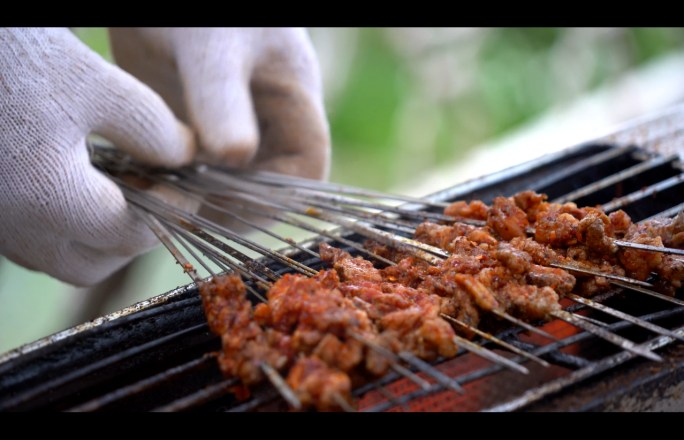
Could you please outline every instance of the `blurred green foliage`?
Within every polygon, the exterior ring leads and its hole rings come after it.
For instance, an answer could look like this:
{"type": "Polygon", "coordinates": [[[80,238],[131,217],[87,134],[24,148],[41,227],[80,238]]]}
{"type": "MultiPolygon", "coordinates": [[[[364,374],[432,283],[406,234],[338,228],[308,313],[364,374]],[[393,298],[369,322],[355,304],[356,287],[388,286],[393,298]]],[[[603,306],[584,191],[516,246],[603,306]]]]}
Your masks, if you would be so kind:
{"type": "MultiPolygon", "coordinates": [[[[458,29],[454,30],[454,38],[440,39],[438,30],[409,30],[403,37],[401,31],[382,28],[365,28],[359,30],[353,59],[350,66],[339,66],[349,70],[345,83],[333,102],[327,102],[333,142],[332,180],[385,191],[439,164],[456,160],[475,146],[522,124],[553,106],[591,90],[631,68],[682,47],[684,36],[683,28],[570,29],[566,28],[509,28],[472,30],[460,36],[458,29]],[[431,75],[464,82],[466,89],[445,98],[426,94],[431,75]],[[400,148],[407,131],[416,139],[430,139],[418,148],[400,148]],[[445,72],[430,72],[430,61],[439,65],[440,59],[453,60],[445,72]],[[417,102],[425,111],[416,110],[418,117],[405,116],[402,112],[417,102]],[[421,47],[407,52],[402,49],[415,43],[411,40],[422,40],[421,47]],[[475,55],[462,56],[463,47],[471,47],[475,55]]],[[[76,35],[105,58],[111,60],[106,30],[102,28],[73,28],[76,35]]]]}

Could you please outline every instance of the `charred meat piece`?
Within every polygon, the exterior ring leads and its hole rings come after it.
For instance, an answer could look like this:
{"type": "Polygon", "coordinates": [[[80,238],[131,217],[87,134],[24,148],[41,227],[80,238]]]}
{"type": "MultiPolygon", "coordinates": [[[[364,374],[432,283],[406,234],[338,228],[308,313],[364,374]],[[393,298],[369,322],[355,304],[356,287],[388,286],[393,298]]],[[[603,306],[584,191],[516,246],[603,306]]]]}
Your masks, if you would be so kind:
{"type": "Polygon", "coordinates": [[[493,237],[487,228],[483,228],[457,223],[452,226],[434,224],[427,222],[418,225],[413,239],[445,250],[451,242],[458,237],[464,237],[470,241],[480,244],[483,243],[493,246],[497,244],[497,240],[493,237]]]}
{"type": "Polygon", "coordinates": [[[366,282],[352,283],[350,282],[340,288],[345,295],[352,298],[355,305],[366,311],[367,315],[374,321],[381,332],[378,338],[389,338],[400,342],[401,348],[425,360],[433,360],[439,355],[446,357],[454,357],[456,348],[453,343],[453,331],[450,325],[439,317],[442,302],[441,298],[424,289],[415,289],[399,284],[390,283],[374,284],[366,282]]]}
{"type": "Polygon", "coordinates": [[[501,242],[498,246],[495,253],[497,259],[512,272],[516,274],[523,274],[528,271],[532,262],[532,257],[527,253],[508,243],[501,242]]]}
{"type": "Polygon", "coordinates": [[[545,320],[549,321],[553,319],[550,313],[561,310],[559,302],[559,297],[551,287],[544,287],[540,288],[536,286],[509,283],[504,288],[499,291],[498,299],[504,305],[508,313],[522,319],[530,321],[545,320]]]}
{"type": "Polygon", "coordinates": [[[660,237],[665,246],[680,249],[684,248],[684,212],[680,212],[675,218],[659,218],[651,220],[643,224],[634,224],[629,230],[625,238],[629,239],[641,233],[645,233],[652,238],[660,237]]]}
{"type": "Polygon", "coordinates": [[[516,206],[526,213],[528,221],[532,223],[536,221],[537,215],[539,212],[546,211],[548,205],[545,201],[548,197],[544,194],[539,194],[532,191],[523,191],[512,196],[516,206]]]}
{"type": "Polygon", "coordinates": [[[406,258],[411,258],[411,256],[405,252],[396,249],[382,244],[377,242],[373,240],[366,240],[363,244],[365,248],[377,255],[397,263],[406,258]]]}
{"type": "Polygon", "coordinates": [[[529,254],[536,264],[547,266],[553,263],[558,263],[562,258],[562,256],[558,255],[555,251],[548,246],[537,242],[531,238],[517,237],[510,241],[511,245],[529,254]]]}
{"type": "Polygon", "coordinates": [[[423,281],[431,268],[422,260],[415,261],[415,259],[410,258],[406,258],[398,262],[397,266],[388,266],[387,268],[380,270],[384,282],[398,283],[410,287],[417,288],[423,281]]]}
{"type": "Polygon", "coordinates": [[[532,264],[526,273],[526,281],[530,284],[539,287],[550,287],[560,293],[569,293],[574,289],[576,282],[575,277],[563,269],[545,267],[534,264],[532,264]]]}
{"type": "Polygon", "coordinates": [[[307,355],[315,352],[330,365],[344,371],[349,371],[363,361],[363,347],[361,343],[347,334],[350,330],[360,335],[373,334],[373,325],[366,313],[358,308],[337,289],[327,289],[318,281],[299,275],[286,274],[268,291],[268,304],[259,305],[257,310],[260,321],[270,323],[276,330],[292,334],[291,348],[296,352],[307,355]]]}
{"type": "Polygon", "coordinates": [[[351,404],[351,380],[346,374],[332,369],[322,360],[315,356],[299,358],[289,372],[286,381],[304,407],[314,407],[320,411],[340,411],[341,409],[337,399],[341,398],[351,404]]]}
{"type": "Polygon", "coordinates": [[[319,253],[322,260],[332,264],[342,281],[355,280],[357,281],[382,282],[382,277],[378,270],[374,267],[372,263],[360,257],[354,258],[348,253],[336,248],[330,246],[324,242],[319,245],[319,253]]]}
{"type": "Polygon", "coordinates": [[[594,212],[603,212],[596,208],[588,207],[578,208],[576,204],[572,202],[567,202],[569,203],[561,204],[549,203],[546,208],[546,211],[550,212],[554,212],[558,214],[568,214],[572,216],[578,220],[582,220],[587,214],[594,212]]]}
{"type": "MultiPolygon", "coordinates": [[[[670,255],[663,255],[661,263],[657,268],[657,272],[662,280],[666,281],[676,288],[682,287],[682,281],[684,281],[684,258],[680,256],[670,255]]],[[[673,296],[675,292],[671,289],[663,289],[669,294],[673,296]]]]}
{"type": "Polygon", "coordinates": [[[446,250],[456,255],[472,256],[479,260],[481,265],[488,266],[498,264],[495,257],[489,252],[489,246],[485,244],[478,244],[469,240],[464,237],[459,237],[455,239],[447,246],[446,250]]]}
{"type": "MultiPolygon", "coordinates": [[[[661,264],[663,255],[662,253],[630,248],[621,248],[618,254],[619,260],[626,272],[627,276],[643,281],[647,279],[654,270],[661,264]]],[[[660,237],[652,238],[643,233],[630,238],[629,241],[634,243],[655,246],[662,246],[662,241],[660,237]]]]}
{"type": "Polygon", "coordinates": [[[474,302],[482,309],[488,311],[502,309],[493,292],[484,285],[477,279],[469,275],[458,274],[454,276],[455,281],[465,290],[469,293],[474,302]]]}
{"type": "Polygon", "coordinates": [[[578,229],[579,221],[571,215],[566,213],[550,212],[541,212],[538,215],[535,225],[535,239],[538,243],[550,245],[556,247],[565,247],[573,245],[578,242],[578,229]]]}
{"type": "Polygon", "coordinates": [[[500,197],[494,199],[492,207],[489,212],[487,221],[489,226],[500,236],[505,240],[510,240],[516,237],[522,237],[526,236],[526,229],[529,225],[526,213],[519,209],[511,199],[500,197]]]}
{"type": "Polygon", "coordinates": [[[218,360],[220,369],[226,377],[238,377],[246,387],[256,384],[266,379],[259,365],[264,362],[277,369],[285,368],[291,358],[290,339],[288,335],[274,331],[264,331],[253,318],[252,304],[247,300],[245,287],[238,275],[224,275],[213,279],[200,285],[200,293],[210,328],[213,332],[221,336],[223,350],[218,360]]]}
{"type": "Polygon", "coordinates": [[[619,238],[623,238],[633,224],[630,217],[623,210],[619,210],[609,214],[609,218],[612,230],[612,236],[619,238]]]}
{"type": "Polygon", "coordinates": [[[618,250],[618,246],[613,242],[613,237],[608,234],[612,231],[612,226],[610,220],[605,214],[598,212],[592,212],[585,216],[579,223],[577,227],[577,232],[581,241],[590,249],[601,254],[615,254],[618,250]]]}
{"type": "Polygon", "coordinates": [[[449,216],[480,220],[487,220],[487,218],[489,207],[480,201],[474,200],[469,204],[463,201],[458,201],[453,203],[444,210],[444,214],[449,216]]]}

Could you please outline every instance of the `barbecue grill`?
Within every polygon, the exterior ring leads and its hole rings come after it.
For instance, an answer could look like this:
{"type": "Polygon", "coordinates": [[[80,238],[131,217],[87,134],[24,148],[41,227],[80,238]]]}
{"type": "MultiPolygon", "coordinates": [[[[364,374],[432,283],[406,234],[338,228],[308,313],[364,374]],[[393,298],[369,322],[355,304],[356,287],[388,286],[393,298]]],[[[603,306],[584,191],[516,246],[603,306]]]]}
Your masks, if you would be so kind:
{"type": "MultiPolygon", "coordinates": [[[[152,411],[227,411],[278,410],[287,406],[281,395],[268,383],[253,390],[251,398],[239,402],[230,391],[237,381],[224,379],[217,366],[214,352],[220,349],[220,339],[209,331],[196,284],[190,284],[116,312],[31,343],[0,356],[0,411],[152,411]]],[[[540,330],[560,340],[556,343],[520,327],[510,327],[494,335],[501,341],[544,359],[550,366],[525,361],[529,374],[523,375],[461,349],[454,359],[433,361],[432,375],[410,362],[404,375],[395,372],[353,391],[360,411],[547,410],[683,410],[684,350],[671,336],[657,335],[631,322],[603,313],[581,303],[562,300],[566,311],[584,317],[580,320],[605,329],[658,352],[665,362],[650,361],[558,319],[540,326],[540,330]],[[454,389],[460,385],[466,390],[463,396],[454,389]]],[[[477,199],[490,204],[494,197],[531,189],[549,195],[549,200],[574,201],[580,206],[601,205],[605,210],[624,209],[636,223],[654,216],[673,216],[684,208],[684,171],[677,155],[666,154],[681,147],[684,107],[628,125],[610,135],[440,191],[424,199],[434,203],[477,199]]],[[[623,286],[592,300],[684,335],[684,300],[681,291],[671,300],[637,293],[638,286],[623,286]]],[[[343,228],[278,251],[283,255],[317,271],[326,265],[301,248],[316,249],[321,240],[359,256],[358,244],[366,239],[359,232],[343,228]]],[[[527,360],[485,337],[474,341],[516,364],[527,360]]],[[[294,271],[285,263],[264,257],[258,262],[277,274],[294,271]]],[[[441,213],[440,208],[415,202],[403,205],[401,209],[441,213]]]]}

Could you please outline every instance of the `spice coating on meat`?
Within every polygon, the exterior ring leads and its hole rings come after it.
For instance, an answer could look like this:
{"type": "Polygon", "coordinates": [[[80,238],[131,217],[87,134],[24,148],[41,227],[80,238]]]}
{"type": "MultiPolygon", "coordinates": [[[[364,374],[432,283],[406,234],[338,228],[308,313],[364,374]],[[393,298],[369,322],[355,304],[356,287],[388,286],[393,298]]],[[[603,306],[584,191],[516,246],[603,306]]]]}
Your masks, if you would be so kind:
{"type": "Polygon", "coordinates": [[[519,209],[511,199],[500,197],[494,199],[492,207],[488,214],[488,225],[505,240],[510,240],[516,237],[522,237],[526,236],[526,229],[529,225],[526,213],[519,209]]]}
{"type": "Polygon", "coordinates": [[[510,283],[500,290],[498,297],[501,302],[506,305],[506,310],[513,315],[529,321],[544,320],[549,321],[553,319],[551,313],[561,310],[559,302],[559,297],[551,287],[540,287],[510,283]]]}
{"type": "Polygon", "coordinates": [[[380,338],[390,337],[400,341],[403,349],[423,359],[430,360],[435,358],[439,355],[446,357],[454,356],[456,348],[453,343],[453,328],[439,317],[442,302],[441,298],[423,289],[414,289],[400,284],[388,283],[374,284],[366,282],[350,283],[340,287],[347,297],[353,297],[355,305],[364,309],[370,318],[374,320],[376,324],[381,331],[380,338]]]}
{"type": "Polygon", "coordinates": [[[480,220],[487,220],[487,218],[489,207],[480,201],[474,200],[469,204],[463,201],[458,201],[453,203],[444,210],[444,214],[448,216],[459,217],[480,220]]]}
{"type": "MultiPolygon", "coordinates": [[[[618,254],[619,260],[626,272],[627,276],[643,281],[647,279],[650,275],[662,262],[662,253],[630,248],[621,248],[618,254]]],[[[643,232],[629,239],[630,242],[640,244],[655,246],[662,246],[662,241],[660,237],[652,238],[643,232]]]]}
{"type": "Polygon", "coordinates": [[[433,224],[435,223],[424,222],[417,227],[414,236],[415,240],[443,249],[446,249],[451,242],[458,237],[464,237],[470,241],[477,243],[485,243],[493,246],[497,244],[497,240],[493,237],[487,228],[481,228],[463,224],[457,223],[452,226],[433,224]]]}
{"type": "MultiPolygon", "coordinates": [[[[348,372],[363,360],[363,346],[358,340],[349,337],[347,332],[352,331],[360,335],[373,333],[373,325],[365,312],[359,309],[337,289],[327,289],[318,281],[298,275],[286,274],[268,291],[268,310],[271,316],[268,320],[276,330],[292,334],[292,349],[298,353],[308,354],[316,353],[330,365],[348,372]]],[[[331,278],[321,275],[321,278],[331,278]]]]}
{"type": "Polygon", "coordinates": [[[331,263],[343,282],[349,280],[365,280],[371,282],[382,282],[382,277],[378,270],[374,267],[372,263],[360,257],[354,258],[348,253],[336,248],[331,247],[327,243],[323,242],[319,246],[319,253],[322,260],[331,263]]]}
{"type": "Polygon", "coordinates": [[[415,288],[421,284],[427,275],[429,268],[426,263],[421,261],[418,263],[410,258],[405,258],[398,263],[397,266],[388,266],[387,268],[380,270],[384,282],[396,283],[415,288]]]}
{"type": "Polygon", "coordinates": [[[497,248],[495,254],[497,259],[512,272],[518,274],[526,273],[529,269],[532,262],[532,257],[525,252],[507,243],[500,243],[497,248]]]}
{"type": "Polygon", "coordinates": [[[558,263],[562,258],[552,249],[550,247],[535,241],[531,238],[517,237],[510,241],[511,245],[525,252],[530,255],[534,262],[534,263],[547,266],[553,263],[558,263]]]}
{"type": "Polygon", "coordinates": [[[679,248],[684,248],[684,212],[680,212],[675,218],[657,218],[649,221],[644,224],[635,224],[631,227],[626,235],[625,239],[629,239],[641,233],[645,233],[651,238],[660,237],[663,243],[666,247],[679,248]]]}
{"type": "Polygon", "coordinates": [[[530,284],[539,287],[550,287],[560,293],[569,293],[574,289],[576,282],[575,277],[564,270],[556,268],[543,267],[543,266],[532,264],[526,274],[526,281],[530,284]]]}
{"type": "Polygon", "coordinates": [[[200,292],[210,328],[215,333],[221,336],[223,350],[218,359],[219,367],[225,376],[240,378],[245,387],[264,381],[264,375],[259,364],[264,362],[277,369],[283,369],[291,358],[290,339],[288,335],[274,331],[264,331],[253,318],[252,306],[246,297],[246,289],[239,276],[235,275],[213,277],[213,280],[200,284],[200,292]]]}
{"type": "Polygon", "coordinates": [[[461,285],[471,296],[475,303],[481,308],[488,311],[495,310],[499,310],[501,306],[500,306],[493,293],[477,279],[469,275],[458,274],[454,276],[455,281],[461,285]]]}
{"type": "Polygon", "coordinates": [[[513,197],[516,206],[526,213],[529,222],[535,222],[539,212],[546,211],[548,203],[544,202],[548,197],[544,194],[539,194],[532,191],[525,191],[515,194],[513,197]]]}
{"type": "MultiPolygon", "coordinates": [[[[669,255],[663,255],[661,263],[658,267],[657,271],[662,280],[666,281],[676,288],[682,287],[682,281],[684,281],[684,260],[681,256],[669,255]]],[[[672,296],[674,295],[674,291],[670,289],[662,289],[672,296]]]]}
{"type": "Polygon", "coordinates": [[[612,236],[617,237],[624,237],[624,236],[632,226],[632,222],[630,217],[623,210],[619,210],[609,214],[609,218],[612,230],[612,236]]]}
{"type": "Polygon", "coordinates": [[[610,236],[608,231],[612,232],[612,226],[610,220],[605,214],[598,212],[591,212],[578,223],[577,230],[581,242],[585,243],[588,248],[598,253],[605,254],[613,254],[617,252],[619,248],[613,241],[614,237],[610,236]]]}
{"type": "Polygon", "coordinates": [[[351,399],[351,380],[347,375],[329,368],[324,361],[315,356],[299,358],[289,372],[286,381],[304,407],[314,407],[320,411],[337,411],[341,409],[335,398],[336,395],[350,403],[351,399]]]}
{"type": "Polygon", "coordinates": [[[578,242],[578,229],[579,221],[571,215],[566,213],[550,212],[541,212],[538,215],[535,225],[535,239],[538,243],[551,245],[557,247],[565,247],[573,245],[578,242]]]}

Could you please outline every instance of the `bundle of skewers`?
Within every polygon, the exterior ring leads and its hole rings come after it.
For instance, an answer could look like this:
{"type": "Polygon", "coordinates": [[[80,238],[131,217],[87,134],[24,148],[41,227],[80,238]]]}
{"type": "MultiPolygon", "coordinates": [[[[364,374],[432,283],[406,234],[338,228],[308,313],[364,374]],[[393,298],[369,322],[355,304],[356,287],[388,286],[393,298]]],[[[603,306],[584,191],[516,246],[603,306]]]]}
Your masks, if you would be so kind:
{"type": "Polygon", "coordinates": [[[238,399],[247,399],[252,388],[269,381],[294,410],[354,411],[353,390],[393,372],[404,376],[425,390],[431,387],[427,377],[443,387],[463,394],[462,385],[430,365],[438,358],[449,359],[464,350],[524,375],[530,372],[521,364],[529,360],[549,367],[538,353],[523,350],[493,336],[504,324],[521,327],[558,343],[558,339],[540,329],[538,325],[558,318],[635,354],[654,361],[663,360],[647,348],[609,331],[603,322],[563,310],[559,301],[565,298],[662,335],[684,340],[672,331],[601,304],[604,299],[620,291],[647,295],[684,306],[674,295],[684,278],[684,213],[633,223],[626,213],[612,206],[578,208],[574,203],[547,202],[545,195],[526,190],[508,198],[496,197],[490,207],[480,201],[440,203],[257,171],[231,170],[205,165],[167,171],[140,166],[116,150],[95,146],[91,161],[119,185],[127,200],[199,288],[210,329],[222,339],[222,349],[215,357],[238,399]],[[129,183],[129,174],[168,188],[231,218],[234,222],[266,233],[316,262],[327,262],[325,270],[317,270],[280,252],[264,247],[243,234],[175,206],[129,183]],[[315,250],[274,233],[260,219],[284,223],[326,237],[315,250]],[[246,248],[285,267],[287,271],[275,271],[237,248],[246,248]],[[519,356],[513,359],[504,357],[476,343],[481,338],[519,356]],[[192,256],[207,273],[204,278],[185,256],[192,256]],[[348,239],[347,230],[366,238],[364,243],[348,239]],[[318,226],[321,221],[343,228],[328,231],[318,226]],[[414,208],[393,205],[386,201],[407,202],[414,208]],[[332,244],[357,253],[356,257],[332,244]]]}

